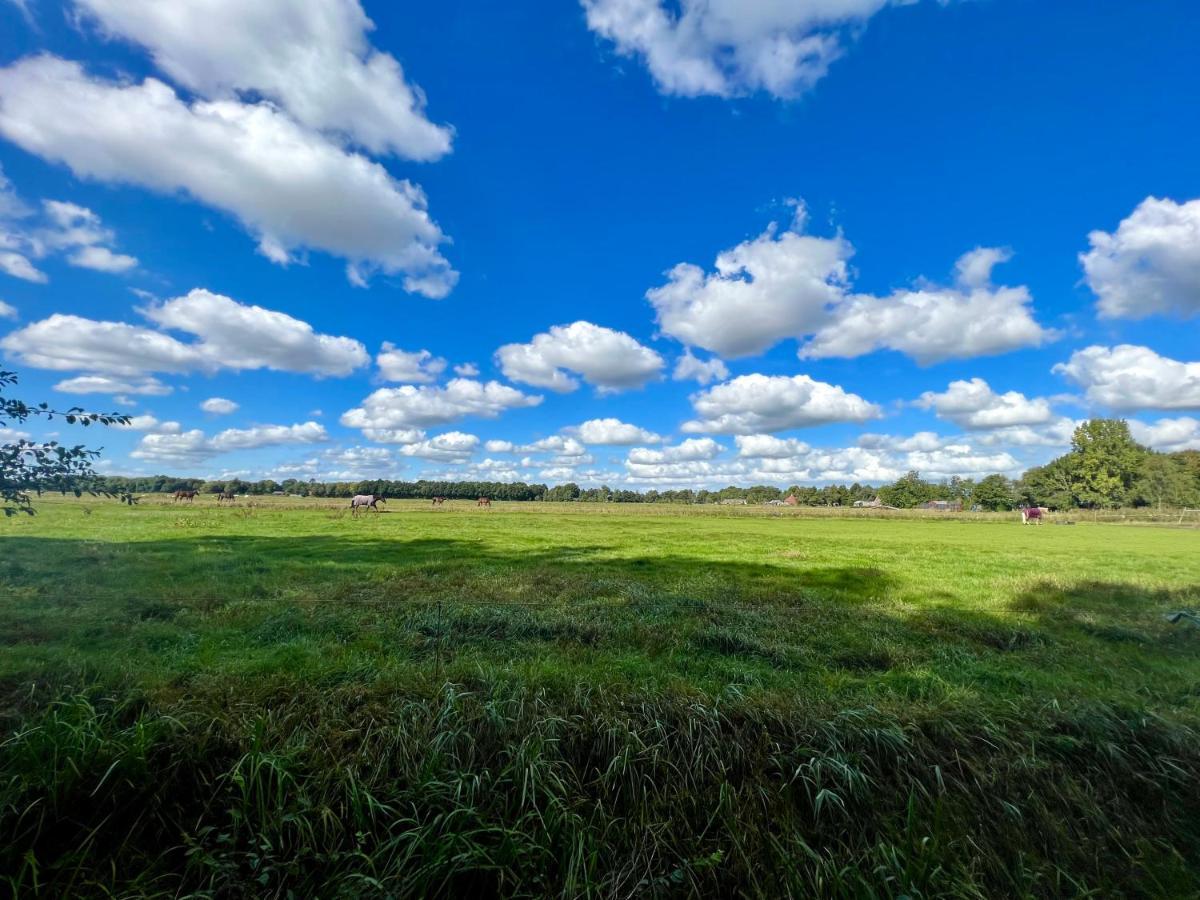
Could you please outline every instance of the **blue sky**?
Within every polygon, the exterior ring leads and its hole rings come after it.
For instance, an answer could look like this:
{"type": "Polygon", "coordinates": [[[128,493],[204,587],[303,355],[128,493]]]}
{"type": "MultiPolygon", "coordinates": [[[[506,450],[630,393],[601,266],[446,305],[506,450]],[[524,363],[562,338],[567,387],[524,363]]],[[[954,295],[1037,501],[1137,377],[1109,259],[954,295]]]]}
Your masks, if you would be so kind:
{"type": "Polygon", "coordinates": [[[660,486],[888,480],[913,467],[934,478],[1017,472],[1062,453],[1077,420],[1096,413],[1129,417],[1140,440],[1165,450],[1200,447],[1200,117],[1196,3],[827,0],[589,1],[524,6],[204,0],[159,4],[146,0],[0,1],[0,351],[28,397],[134,414],[137,428],[104,434],[106,471],[315,478],[436,477],[660,486]]]}

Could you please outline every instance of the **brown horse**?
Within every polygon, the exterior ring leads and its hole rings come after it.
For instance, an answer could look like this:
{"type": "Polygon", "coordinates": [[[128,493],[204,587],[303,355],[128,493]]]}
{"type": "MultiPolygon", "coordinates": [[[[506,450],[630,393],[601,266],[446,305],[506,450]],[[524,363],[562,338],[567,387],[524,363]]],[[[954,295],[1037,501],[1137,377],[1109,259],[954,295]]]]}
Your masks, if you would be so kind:
{"type": "Polygon", "coordinates": [[[218,503],[225,501],[235,501],[236,495],[231,491],[222,491],[218,493],[216,498],[218,503]]]}
{"type": "Polygon", "coordinates": [[[447,498],[443,497],[438,497],[436,496],[432,498],[432,506],[441,506],[445,503],[447,498]]]}
{"type": "Polygon", "coordinates": [[[199,491],[193,490],[176,490],[173,495],[174,502],[185,500],[193,503],[199,491]]]}
{"type": "Polygon", "coordinates": [[[492,504],[491,499],[486,497],[480,497],[477,502],[477,506],[480,507],[490,508],[492,504]]]}

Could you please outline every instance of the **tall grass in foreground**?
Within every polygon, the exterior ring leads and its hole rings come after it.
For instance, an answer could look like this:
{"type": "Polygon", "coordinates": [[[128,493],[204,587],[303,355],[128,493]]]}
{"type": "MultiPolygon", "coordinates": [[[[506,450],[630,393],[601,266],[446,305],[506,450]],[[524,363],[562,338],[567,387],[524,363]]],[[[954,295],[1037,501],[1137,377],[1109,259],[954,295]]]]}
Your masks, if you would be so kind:
{"type": "Polygon", "coordinates": [[[282,675],[274,679],[221,682],[161,708],[84,692],[53,700],[22,700],[21,726],[0,747],[0,868],[14,896],[414,897],[437,896],[795,896],[799,897],[1194,896],[1200,888],[1200,744],[1190,728],[1105,706],[949,716],[907,722],[870,708],[826,715],[798,706],[661,691],[650,695],[582,687],[555,692],[493,682],[360,685],[318,692],[282,675]]]}

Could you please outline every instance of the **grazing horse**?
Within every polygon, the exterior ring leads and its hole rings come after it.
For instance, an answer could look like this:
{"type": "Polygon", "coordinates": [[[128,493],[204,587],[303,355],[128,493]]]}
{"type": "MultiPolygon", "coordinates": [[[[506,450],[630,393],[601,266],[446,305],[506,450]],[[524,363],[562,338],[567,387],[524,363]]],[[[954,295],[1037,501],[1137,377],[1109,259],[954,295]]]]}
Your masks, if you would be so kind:
{"type": "Polygon", "coordinates": [[[361,509],[374,509],[377,513],[380,512],[377,504],[381,502],[387,503],[384,495],[372,494],[356,495],[352,498],[350,506],[352,515],[356,515],[361,509]]]}
{"type": "Polygon", "coordinates": [[[491,499],[486,497],[480,497],[477,502],[477,507],[482,507],[491,508],[491,499]]]}
{"type": "Polygon", "coordinates": [[[237,498],[233,491],[222,491],[217,494],[217,502],[220,503],[224,501],[228,501],[232,502],[237,498]]]}
{"type": "Polygon", "coordinates": [[[1022,525],[1028,524],[1032,521],[1038,525],[1042,524],[1044,510],[1040,507],[1023,507],[1021,510],[1022,525]]]}
{"type": "Polygon", "coordinates": [[[436,496],[432,498],[432,506],[443,506],[447,498],[443,497],[438,497],[436,496]]]}
{"type": "Polygon", "coordinates": [[[193,503],[197,495],[198,491],[194,490],[175,490],[173,497],[175,502],[185,500],[193,503]]]}

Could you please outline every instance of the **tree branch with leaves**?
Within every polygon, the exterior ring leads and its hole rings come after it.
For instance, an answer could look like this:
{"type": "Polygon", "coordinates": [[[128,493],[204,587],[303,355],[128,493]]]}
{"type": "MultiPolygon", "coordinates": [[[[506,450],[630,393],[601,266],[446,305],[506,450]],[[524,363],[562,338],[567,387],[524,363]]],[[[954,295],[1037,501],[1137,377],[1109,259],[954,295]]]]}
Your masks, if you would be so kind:
{"type": "MultiPolygon", "coordinates": [[[[135,501],[131,494],[117,494],[98,485],[93,463],[102,451],[89,449],[82,445],[67,446],[54,441],[40,443],[19,437],[15,442],[0,444],[0,507],[6,517],[23,513],[34,514],[33,498],[47,491],[113,497],[130,504],[135,501]]],[[[131,417],[117,413],[94,413],[75,407],[63,411],[54,409],[45,403],[30,405],[4,393],[17,384],[17,373],[0,370],[0,427],[23,424],[31,419],[40,418],[49,421],[59,418],[72,425],[129,425],[131,417]]]]}

